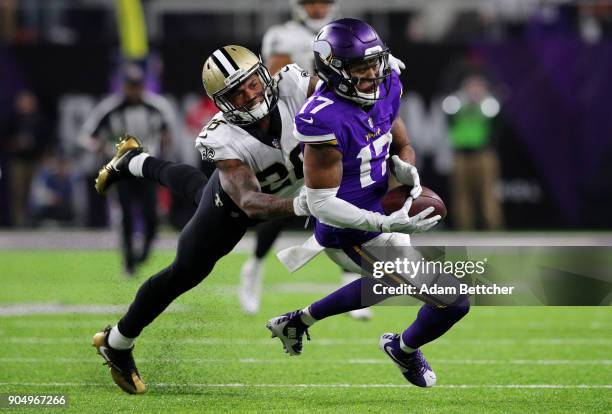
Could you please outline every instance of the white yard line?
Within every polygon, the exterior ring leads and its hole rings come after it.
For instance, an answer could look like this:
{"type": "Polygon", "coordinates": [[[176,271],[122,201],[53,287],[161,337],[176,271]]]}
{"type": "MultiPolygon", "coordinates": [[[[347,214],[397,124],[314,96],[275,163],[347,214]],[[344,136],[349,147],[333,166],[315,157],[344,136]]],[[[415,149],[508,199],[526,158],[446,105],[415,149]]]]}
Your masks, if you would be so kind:
{"type": "MultiPolygon", "coordinates": [[[[436,344],[445,345],[536,345],[546,346],[584,345],[612,346],[612,339],[604,338],[561,338],[519,339],[443,339],[435,341],[436,344]]],[[[244,345],[248,346],[262,345],[279,346],[279,341],[275,339],[241,339],[219,338],[183,338],[160,340],[143,338],[139,343],[144,344],[187,345],[244,345]]],[[[87,337],[80,338],[72,337],[26,337],[6,336],[0,338],[0,343],[8,345],[13,344],[43,344],[47,345],[62,344],[80,344],[87,343],[91,340],[87,337]]],[[[333,346],[356,345],[371,345],[379,343],[377,338],[351,339],[313,338],[305,346],[333,346]]]]}
{"type": "MultiPolygon", "coordinates": [[[[43,328],[46,330],[56,329],[60,330],[81,328],[98,329],[110,323],[108,319],[74,320],[52,320],[42,319],[34,320],[28,319],[15,318],[11,319],[4,319],[2,323],[6,326],[26,328],[43,328]]],[[[612,330],[612,324],[597,322],[592,322],[587,325],[579,321],[563,323],[558,321],[557,323],[513,321],[509,323],[505,321],[504,326],[517,327],[523,329],[530,329],[561,328],[566,329],[571,326],[583,329],[600,330],[612,330]]],[[[158,328],[165,328],[173,330],[187,330],[202,329],[225,326],[228,323],[218,320],[210,320],[201,322],[192,322],[174,323],[166,325],[162,321],[158,328]]],[[[461,330],[475,330],[482,331],[484,327],[488,327],[491,325],[498,327],[499,323],[495,324],[489,321],[476,323],[472,323],[468,321],[461,324],[461,330]]]]}
{"type": "MultiPolygon", "coordinates": [[[[608,359],[555,359],[515,359],[511,360],[497,359],[480,360],[476,359],[434,359],[436,365],[550,365],[612,365],[612,360],[608,359]]],[[[135,358],[139,364],[163,363],[167,364],[180,363],[202,365],[216,363],[224,364],[229,363],[254,364],[285,364],[294,363],[295,360],[287,358],[272,359],[250,358],[182,358],[178,359],[164,358],[149,359],[145,358],[135,358]]],[[[45,363],[60,364],[69,364],[90,363],[96,360],[94,355],[90,358],[49,358],[27,357],[0,357],[0,363],[35,364],[45,363]]],[[[330,359],[304,360],[305,361],[320,364],[359,365],[368,365],[389,364],[389,360],[381,358],[364,359],[354,358],[352,359],[330,359]]]]}
{"type": "MultiPolygon", "coordinates": [[[[0,317],[13,316],[47,315],[68,314],[77,314],[81,315],[88,314],[121,314],[127,311],[129,305],[97,304],[93,305],[50,303],[16,303],[18,304],[0,305],[0,317]]],[[[190,309],[185,306],[177,304],[171,304],[166,311],[171,313],[180,312],[185,312],[190,309]]]]}
{"type": "MultiPolygon", "coordinates": [[[[217,388],[321,388],[325,389],[334,388],[416,388],[408,384],[381,384],[377,383],[369,384],[349,384],[345,383],[327,384],[315,384],[311,383],[295,384],[256,384],[234,383],[225,383],[211,384],[205,383],[201,384],[197,383],[188,384],[168,383],[149,383],[148,385],[153,388],[173,388],[178,387],[182,389],[217,388]]],[[[435,386],[435,389],[544,389],[612,389],[612,384],[442,384],[435,386]]],[[[28,382],[0,382],[0,386],[48,387],[84,387],[101,386],[111,387],[110,383],[76,382],[48,382],[44,383],[28,382]]]]}

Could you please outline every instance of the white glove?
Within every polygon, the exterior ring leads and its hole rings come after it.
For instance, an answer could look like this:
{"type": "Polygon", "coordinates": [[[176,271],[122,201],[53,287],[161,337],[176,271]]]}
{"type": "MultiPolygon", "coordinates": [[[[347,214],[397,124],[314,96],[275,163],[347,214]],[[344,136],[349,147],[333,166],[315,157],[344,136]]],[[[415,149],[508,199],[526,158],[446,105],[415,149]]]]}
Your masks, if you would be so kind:
{"type": "Polygon", "coordinates": [[[388,216],[384,216],[381,227],[383,232],[397,232],[410,234],[424,232],[429,230],[437,224],[441,218],[440,214],[429,218],[426,217],[434,211],[434,207],[430,207],[424,210],[412,217],[409,216],[409,210],[412,204],[413,198],[408,198],[408,199],[402,208],[388,216]]]}
{"type": "Polygon", "coordinates": [[[294,213],[297,216],[310,216],[311,214],[308,206],[306,189],[303,185],[300,190],[298,196],[293,199],[293,203],[294,213]]]}
{"type": "Polygon", "coordinates": [[[406,66],[403,61],[395,57],[391,54],[389,54],[388,58],[388,62],[391,69],[399,75],[401,75],[402,69],[403,71],[406,67],[406,66]]]}
{"type": "Polygon", "coordinates": [[[420,184],[420,178],[417,169],[412,165],[402,160],[397,155],[393,155],[392,159],[395,169],[395,175],[398,181],[402,184],[408,185],[413,187],[410,194],[413,199],[418,197],[422,193],[422,188],[420,184]]]}

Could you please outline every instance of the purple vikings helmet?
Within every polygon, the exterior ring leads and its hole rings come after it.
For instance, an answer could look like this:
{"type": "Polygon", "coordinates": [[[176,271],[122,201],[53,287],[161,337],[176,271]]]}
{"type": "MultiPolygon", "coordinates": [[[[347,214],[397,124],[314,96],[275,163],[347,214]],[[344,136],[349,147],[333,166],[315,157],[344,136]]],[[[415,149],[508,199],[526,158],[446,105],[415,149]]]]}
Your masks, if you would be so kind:
{"type": "Polygon", "coordinates": [[[387,80],[392,72],[388,62],[389,51],[374,29],[365,22],[350,18],[343,18],[332,22],[322,28],[316,37],[313,46],[316,72],[319,77],[339,95],[356,102],[361,105],[370,105],[387,95],[380,93],[380,85],[384,84],[386,89],[391,84],[387,80]],[[375,78],[359,78],[351,75],[350,69],[359,66],[363,67],[365,65],[371,65],[378,70],[375,78]],[[378,85],[374,92],[360,92],[356,87],[360,80],[368,80],[373,81],[378,85]]]}

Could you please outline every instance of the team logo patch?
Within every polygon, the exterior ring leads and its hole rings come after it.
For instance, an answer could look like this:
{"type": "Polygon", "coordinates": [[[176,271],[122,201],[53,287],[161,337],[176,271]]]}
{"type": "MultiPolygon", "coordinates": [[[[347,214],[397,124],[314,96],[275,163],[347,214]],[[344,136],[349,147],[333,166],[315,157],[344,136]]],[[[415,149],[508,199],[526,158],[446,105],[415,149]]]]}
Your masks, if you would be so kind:
{"type": "Polygon", "coordinates": [[[214,202],[216,207],[223,207],[223,203],[220,197],[219,193],[215,193],[214,202]]]}
{"type": "Polygon", "coordinates": [[[200,148],[201,155],[203,160],[211,162],[214,161],[215,152],[213,148],[209,147],[210,146],[201,145],[200,148]]]}

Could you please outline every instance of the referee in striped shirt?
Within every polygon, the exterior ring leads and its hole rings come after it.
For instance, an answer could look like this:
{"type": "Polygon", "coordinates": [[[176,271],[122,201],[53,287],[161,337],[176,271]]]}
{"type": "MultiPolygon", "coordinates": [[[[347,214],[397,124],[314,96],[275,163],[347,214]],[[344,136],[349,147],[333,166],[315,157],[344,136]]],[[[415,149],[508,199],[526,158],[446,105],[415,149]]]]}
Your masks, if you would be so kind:
{"type": "MultiPolygon", "coordinates": [[[[169,151],[171,142],[170,132],[174,117],[169,102],[162,96],[144,91],[144,74],[141,68],[133,63],[124,68],[122,91],[103,100],[92,112],[84,124],[80,139],[81,144],[97,154],[102,161],[114,155],[117,138],[126,133],[138,137],[151,155],[163,158],[164,153],[169,151]]],[[[136,266],[146,260],[157,231],[158,224],[156,191],[157,184],[143,180],[128,179],[119,181],[116,186],[122,213],[122,248],[125,273],[129,276],[134,274],[136,266]],[[133,210],[137,204],[140,208],[144,222],[144,233],[142,249],[136,253],[133,244],[134,229],[133,210]]]]}

